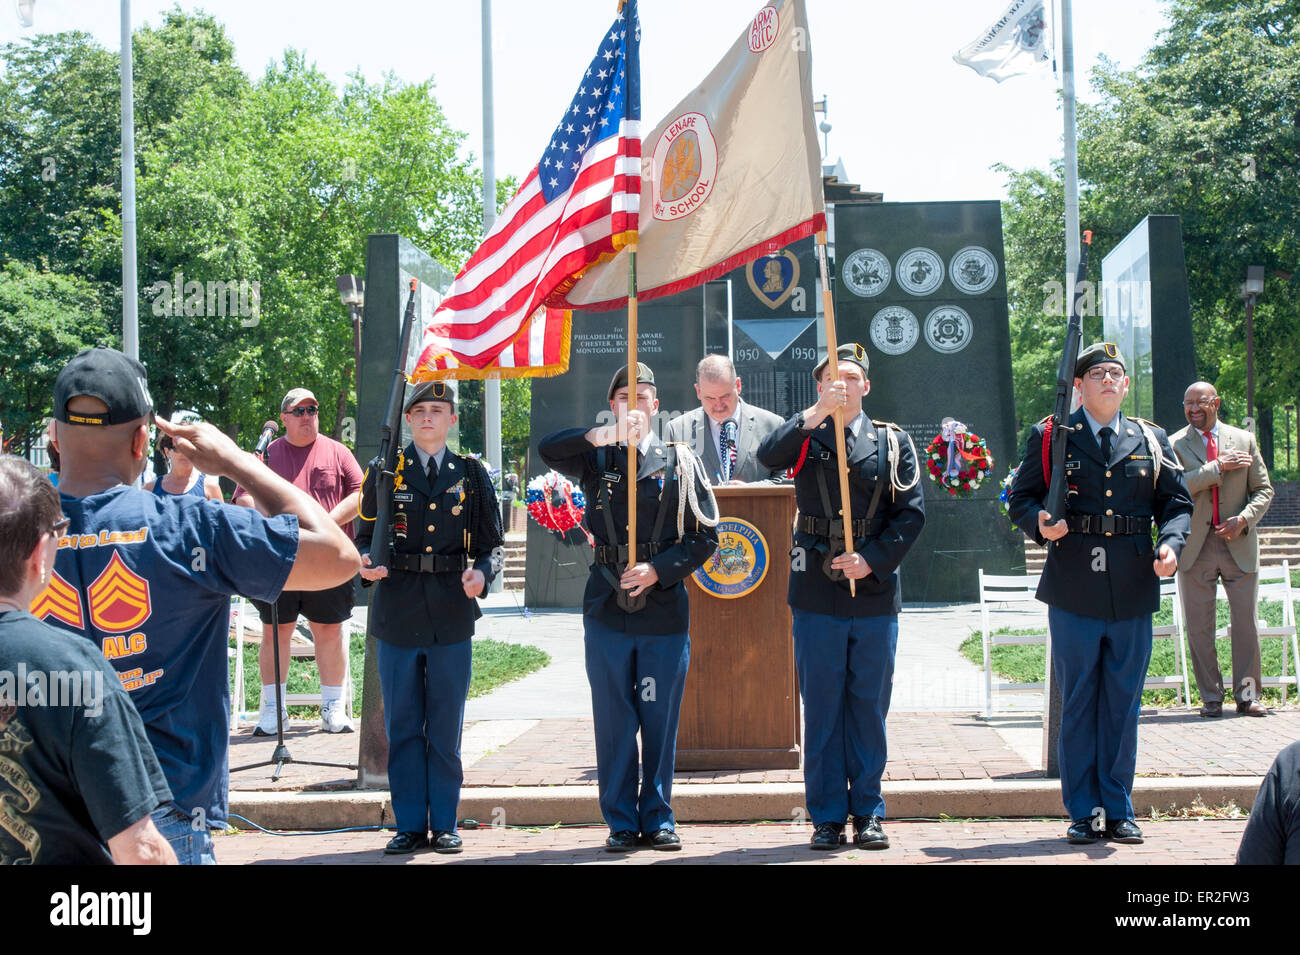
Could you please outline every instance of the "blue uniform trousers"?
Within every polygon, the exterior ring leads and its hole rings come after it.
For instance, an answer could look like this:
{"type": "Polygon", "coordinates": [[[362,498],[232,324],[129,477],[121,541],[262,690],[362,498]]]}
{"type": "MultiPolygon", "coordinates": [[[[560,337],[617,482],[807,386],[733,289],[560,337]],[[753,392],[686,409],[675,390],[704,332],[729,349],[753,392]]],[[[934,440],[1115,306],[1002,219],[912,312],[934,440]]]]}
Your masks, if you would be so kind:
{"type": "Polygon", "coordinates": [[[848,815],[885,815],[885,805],[881,793],[881,781],[887,758],[885,723],[890,703],[898,628],[896,615],[836,617],[792,608],[795,659],[804,706],[804,774],[807,806],[812,823],[844,823],[848,815]]]}
{"type": "Polygon", "coordinates": [[[603,817],[612,832],[627,830],[648,834],[676,827],[670,804],[680,708],[689,664],[690,644],[688,633],[658,634],[633,634],[612,630],[591,616],[584,617],[586,667],[591,689],[597,757],[599,803],[603,817]],[[641,783],[638,797],[637,731],[641,734],[641,783]]]}
{"type": "Polygon", "coordinates": [[[460,755],[461,730],[471,673],[472,654],[471,639],[452,644],[421,647],[399,647],[378,639],[377,665],[383,698],[385,730],[389,741],[388,774],[396,826],[399,831],[456,831],[457,810],[463,777],[460,755]]]}
{"type": "Polygon", "coordinates": [[[1063,698],[1058,753],[1063,799],[1072,820],[1089,818],[1098,806],[1105,810],[1107,820],[1133,819],[1131,792],[1136,762],[1138,717],[1143,686],[1152,650],[1152,625],[1149,613],[1119,620],[1103,620],[1049,607],[1053,672],[1063,698]]]}

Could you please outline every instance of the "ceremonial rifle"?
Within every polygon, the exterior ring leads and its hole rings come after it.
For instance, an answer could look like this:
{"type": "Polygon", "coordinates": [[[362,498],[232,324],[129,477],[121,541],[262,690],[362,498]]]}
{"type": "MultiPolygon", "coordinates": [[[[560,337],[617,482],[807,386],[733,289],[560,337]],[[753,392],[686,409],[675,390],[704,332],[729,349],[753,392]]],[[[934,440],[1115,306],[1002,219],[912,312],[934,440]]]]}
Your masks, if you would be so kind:
{"type": "Polygon", "coordinates": [[[392,495],[394,490],[396,461],[399,448],[400,425],[406,385],[405,365],[414,321],[417,280],[413,278],[410,282],[410,293],[403,318],[397,360],[384,417],[381,423],[381,434],[378,452],[368,467],[376,474],[376,517],[370,552],[371,566],[389,567],[391,540],[392,495]]]}
{"type": "Polygon", "coordinates": [[[1082,239],[1072,304],[1063,353],[1058,370],[1057,392],[1054,411],[1045,428],[1044,441],[1050,441],[1050,480],[1044,508],[1048,513],[1050,522],[1054,523],[1064,517],[1068,485],[1065,464],[1069,427],[1070,406],[1076,365],[1082,336],[1082,316],[1081,311],[1088,258],[1092,236],[1091,231],[1084,231],[1082,239]]]}

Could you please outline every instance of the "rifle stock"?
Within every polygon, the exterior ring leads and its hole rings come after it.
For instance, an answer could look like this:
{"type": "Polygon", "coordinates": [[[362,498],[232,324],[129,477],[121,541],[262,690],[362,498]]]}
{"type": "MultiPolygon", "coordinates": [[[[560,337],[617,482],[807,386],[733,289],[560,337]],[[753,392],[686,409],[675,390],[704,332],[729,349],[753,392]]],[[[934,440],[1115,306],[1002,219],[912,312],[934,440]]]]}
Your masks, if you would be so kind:
{"type": "Polygon", "coordinates": [[[414,320],[417,279],[411,279],[409,295],[403,318],[397,360],[381,430],[378,453],[370,463],[370,468],[376,475],[376,517],[370,552],[371,565],[388,567],[391,547],[391,516],[400,423],[406,383],[405,363],[414,320]]]}
{"type": "Polygon", "coordinates": [[[1068,485],[1065,463],[1075,363],[1078,357],[1082,335],[1082,322],[1081,307],[1092,235],[1091,231],[1084,231],[1081,245],[1072,304],[1062,358],[1058,370],[1057,390],[1054,411],[1051,417],[1050,448],[1051,476],[1044,507],[1053,523],[1065,516],[1068,485]]]}

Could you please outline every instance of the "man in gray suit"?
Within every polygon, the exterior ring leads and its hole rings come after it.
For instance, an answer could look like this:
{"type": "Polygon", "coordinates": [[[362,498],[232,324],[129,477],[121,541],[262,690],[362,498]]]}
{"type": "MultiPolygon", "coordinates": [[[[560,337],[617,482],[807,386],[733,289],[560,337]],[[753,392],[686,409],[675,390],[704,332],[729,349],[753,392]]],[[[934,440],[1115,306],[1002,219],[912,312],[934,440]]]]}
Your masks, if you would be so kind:
{"type": "Polygon", "coordinates": [[[1258,700],[1261,686],[1261,653],[1256,621],[1259,551],[1255,526],[1268,508],[1274,492],[1253,434],[1218,421],[1219,399],[1213,385],[1197,381],[1186,390],[1183,407],[1189,425],[1172,436],[1171,443],[1184,468],[1184,478],[1194,503],[1191,530],[1179,562],[1178,583],[1187,627],[1190,653],[1203,704],[1200,715],[1212,718],[1222,715],[1224,688],[1215,648],[1216,582],[1221,579],[1229,601],[1234,692],[1238,714],[1262,718],[1268,712],[1258,700]]]}
{"type": "Polygon", "coordinates": [[[731,361],[724,355],[708,355],[698,363],[695,388],[701,407],[669,421],[664,432],[664,442],[686,443],[704,464],[712,484],[741,484],[781,478],[783,472],[766,468],[759,463],[756,454],[759,445],[765,437],[785,422],[776,414],[740,401],[742,384],[731,361]]]}

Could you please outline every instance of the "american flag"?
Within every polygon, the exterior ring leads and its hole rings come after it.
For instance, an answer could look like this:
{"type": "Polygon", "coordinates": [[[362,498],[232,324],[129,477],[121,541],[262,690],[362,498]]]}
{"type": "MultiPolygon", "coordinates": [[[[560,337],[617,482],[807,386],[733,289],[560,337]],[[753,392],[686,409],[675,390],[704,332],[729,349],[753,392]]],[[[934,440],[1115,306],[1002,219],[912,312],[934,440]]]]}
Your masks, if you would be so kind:
{"type": "Polygon", "coordinates": [[[563,373],[568,363],[570,312],[547,304],[561,304],[565,294],[590,266],[613,255],[636,237],[640,191],[640,153],[639,23],[635,0],[626,1],[583,75],[578,90],[554,130],[541,159],[457,277],[424,333],[423,347],[411,379],[540,376],[563,373]]]}

